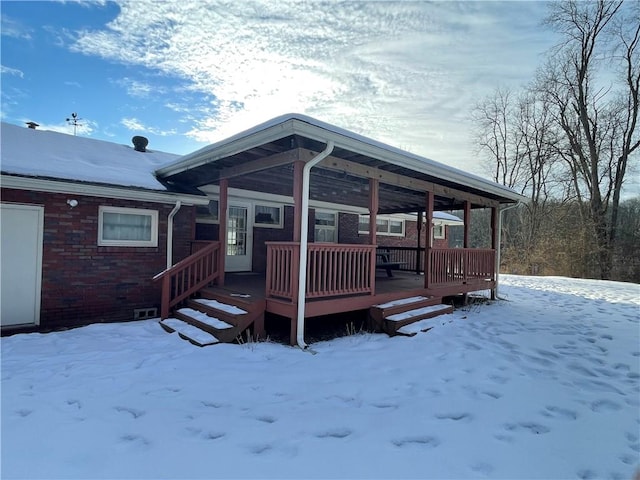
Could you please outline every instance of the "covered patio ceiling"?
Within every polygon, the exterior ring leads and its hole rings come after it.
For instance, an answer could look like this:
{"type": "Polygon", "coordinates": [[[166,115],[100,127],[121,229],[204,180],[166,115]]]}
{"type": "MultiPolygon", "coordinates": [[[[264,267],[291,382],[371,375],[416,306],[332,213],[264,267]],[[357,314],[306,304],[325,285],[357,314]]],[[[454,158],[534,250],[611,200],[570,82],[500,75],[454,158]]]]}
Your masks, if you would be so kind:
{"type": "Polygon", "coordinates": [[[329,156],[311,170],[309,199],[366,208],[369,204],[369,178],[379,179],[379,214],[423,211],[425,207],[425,191],[433,191],[435,196],[434,210],[462,209],[466,200],[474,207],[488,207],[525,200],[522,196],[503,186],[338,128],[301,115],[286,115],[190,154],[156,172],[157,178],[172,190],[191,192],[206,185],[217,185],[222,178],[227,178],[232,188],[289,196],[293,195],[293,161],[308,161],[326,148],[327,141],[334,141],[335,147],[329,156]]]}

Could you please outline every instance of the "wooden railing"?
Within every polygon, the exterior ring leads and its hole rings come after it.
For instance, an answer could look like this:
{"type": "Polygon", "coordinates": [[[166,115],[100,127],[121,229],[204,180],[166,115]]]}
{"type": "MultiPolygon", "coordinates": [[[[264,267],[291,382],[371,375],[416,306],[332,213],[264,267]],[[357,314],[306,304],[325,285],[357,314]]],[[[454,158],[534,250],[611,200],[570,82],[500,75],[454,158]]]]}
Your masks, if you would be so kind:
{"type": "Polygon", "coordinates": [[[489,249],[471,249],[456,248],[452,249],[434,249],[430,250],[430,262],[431,266],[429,274],[430,275],[428,283],[431,286],[435,286],[447,284],[456,284],[465,283],[470,280],[475,279],[479,279],[483,280],[488,279],[495,280],[495,250],[489,249]]]}
{"type": "Polygon", "coordinates": [[[210,243],[166,270],[156,275],[153,279],[155,281],[162,280],[161,319],[167,318],[171,308],[203,287],[209,284],[219,277],[219,258],[220,246],[219,242],[210,242],[210,243]]]}
{"type": "Polygon", "coordinates": [[[384,246],[378,246],[378,252],[389,252],[389,262],[397,262],[401,265],[397,268],[402,271],[409,271],[417,273],[422,273],[424,270],[424,248],[410,247],[384,246]]]}
{"type": "MultiPolygon", "coordinates": [[[[373,294],[375,277],[375,246],[348,244],[318,244],[310,243],[308,246],[306,295],[309,299],[361,294],[373,294]]],[[[277,297],[293,301],[297,297],[299,264],[299,243],[291,242],[267,242],[267,260],[266,293],[267,297],[277,297]]]]}

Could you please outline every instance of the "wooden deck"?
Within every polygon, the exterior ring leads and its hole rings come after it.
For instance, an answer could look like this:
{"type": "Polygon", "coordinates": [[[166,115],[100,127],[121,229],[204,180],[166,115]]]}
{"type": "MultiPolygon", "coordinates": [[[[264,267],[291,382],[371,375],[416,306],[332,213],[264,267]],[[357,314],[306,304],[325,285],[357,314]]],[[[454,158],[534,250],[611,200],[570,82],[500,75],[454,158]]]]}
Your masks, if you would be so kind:
{"type": "MultiPolygon", "coordinates": [[[[481,280],[442,287],[434,287],[427,290],[424,286],[424,276],[409,272],[395,271],[393,277],[388,277],[384,270],[378,270],[375,277],[375,289],[373,294],[347,295],[326,300],[320,299],[308,299],[306,303],[305,317],[311,317],[367,309],[374,305],[412,296],[430,296],[443,297],[494,288],[495,282],[481,280]]],[[[291,318],[295,313],[295,305],[289,301],[265,297],[266,281],[264,274],[256,273],[226,273],[224,287],[213,287],[223,291],[230,295],[236,295],[240,298],[249,298],[266,301],[266,311],[291,318]]]]}
{"type": "MultiPolygon", "coordinates": [[[[305,306],[305,318],[317,326],[318,322],[329,325],[336,315],[366,311],[375,306],[401,299],[413,297],[427,297],[442,302],[442,297],[488,289],[494,287],[494,282],[480,281],[465,284],[449,285],[445,288],[424,289],[424,276],[411,272],[395,271],[393,277],[387,277],[385,270],[377,270],[375,277],[375,291],[371,294],[348,295],[323,299],[307,299],[305,306]]],[[[236,298],[264,305],[265,313],[287,318],[289,327],[289,343],[293,345],[296,341],[296,326],[297,306],[291,301],[266,297],[266,279],[264,274],[256,273],[226,273],[224,287],[214,286],[209,288],[214,295],[225,295],[228,299],[236,298]]]]}
{"type": "MultiPolygon", "coordinates": [[[[433,249],[426,255],[428,276],[395,269],[392,277],[387,270],[377,268],[376,245],[309,244],[307,259],[304,314],[305,319],[369,310],[374,306],[416,297],[426,297],[441,302],[444,297],[495,288],[494,259],[494,250],[456,249],[433,249]]],[[[291,326],[291,343],[295,344],[298,313],[298,282],[300,244],[293,242],[267,242],[267,273],[221,273],[223,263],[219,242],[213,242],[157,276],[163,282],[161,313],[162,320],[168,317],[170,309],[194,295],[222,300],[225,304],[234,305],[234,301],[249,302],[248,306],[256,311],[255,331],[261,334],[264,317],[267,313],[289,318],[291,326]],[[211,297],[206,297],[204,290],[210,290],[211,297]]],[[[397,261],[400,266],[406,263],[397,261]]]]}

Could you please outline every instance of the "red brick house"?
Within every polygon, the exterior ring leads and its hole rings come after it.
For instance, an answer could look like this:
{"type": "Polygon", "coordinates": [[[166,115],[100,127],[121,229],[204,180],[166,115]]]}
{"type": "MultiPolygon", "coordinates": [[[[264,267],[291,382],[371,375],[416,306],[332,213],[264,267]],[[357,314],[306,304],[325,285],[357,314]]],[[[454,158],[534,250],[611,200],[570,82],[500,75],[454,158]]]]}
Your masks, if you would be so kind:
{"type": "MultiPolygon", "coordinates": [[[[152,316],[157,308],[168,330],[197,327],[206,332],[197,344],[210,333],[225,342],[251,325],[256,336],[262,334],[264,314],[291,319],[291,342],[304,346],[304,321],[329,314],[370,309],[376,326],[386,330],[402,304],[424,309],[434,308],[444,296],[497,288],[499,210],[524,198],[503,186],[301,115],[285,115],[182,157],[67,136],[75,145],[73,158],[83,167],[67,177],[43,167],[59,158],[45,142],[26,155],[18,146],[57,134],[2,125],[2,187],[3,219],[6,209],[43,207],[32,214],[33,233],[40,236],[34,248],[42,250],[40,269],[41,285],[34,287],[33,305],[41,295],[39,318],[32,324],[44,329],[100,321],[115,321],[152,316]],[[491,248],[469,249],[467,231],[473,209],[491,209],[491,248]],[[450,248],[442,238],[447,220],[438,211],[464,211],[464,248],[450,248]],[[43,157],[33,169],[19,167],[24,157],[43,157]],[[86,164],[94,161],[95,167],[86,175],[86,164]]],[[[3,281],[11,276],[3,265],[3,281]]]]}
{"type": "Polygon", "coordinates": [[[98,322],[131,320],[157,316],[161,286],[150,281],[153,276],[167,267],[168,224],[173,223],[170,254],[172,263],[189,255],[194,231],[195,205],[208,203],[201,195],[172,193],[154,178],[152,170],[175,159],[176,155],[150,151],[140,152],[129,146],[1,123],[0,219],[1,223],[1,331],[47,330],[98,322]]]}

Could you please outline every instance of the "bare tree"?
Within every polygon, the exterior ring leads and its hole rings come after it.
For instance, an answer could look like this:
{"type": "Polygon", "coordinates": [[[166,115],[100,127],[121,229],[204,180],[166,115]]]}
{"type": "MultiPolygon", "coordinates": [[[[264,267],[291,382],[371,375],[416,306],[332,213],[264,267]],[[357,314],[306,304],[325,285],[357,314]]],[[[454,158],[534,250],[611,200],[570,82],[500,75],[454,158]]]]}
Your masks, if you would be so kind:
{"type": "Polygon", "coordinates": [[[557,150],[568,166],[573,189],[579,200],[589,205],[586,211],[595,233],[601,279],[611,277],[613,247],[616,239],[621,193],[631,157],[640,145],[637,127],[639,105],[640,69],[640,8],[637,3],[627,6],[621,1],[583,2],[576,0],[554,3],[546,23],[564,38],[539,72],[535,90],[551,108],[550,112],[563,135],[564,145],[557,150]]]}
{"type": "Polygon", "coordinates": [[[520,263],[525,265],[528,272],[535,273],[537,269],[534,251],[540,242],[539,237],[543,222],[548,218],[546,214],[546,204],[550,194],[555,188],[552,175],[556,154],[557,133],[554,129],[548,106],[544,102],[540,102],[528,90],[516,96],[508,90],[498,89],[492,95],[479,102],[472,114],[476,125],[476,140],[495,181],[516,189],[531,200],[518,210],[510,212],[504,222],[502,235],[506,249],[513,248],[519,252],[520,263]]]}

